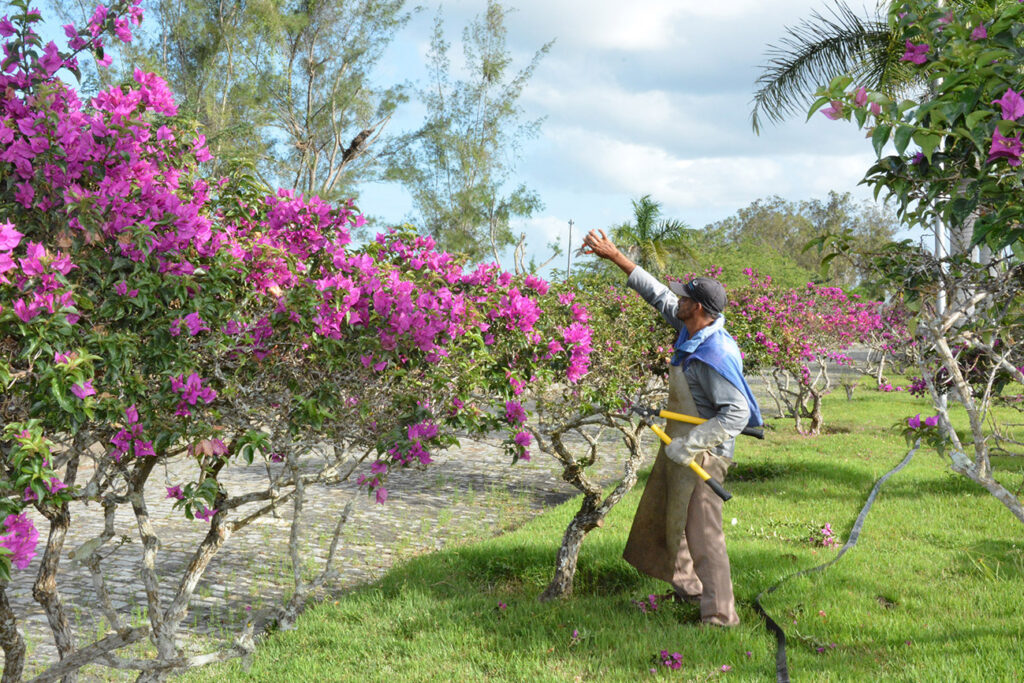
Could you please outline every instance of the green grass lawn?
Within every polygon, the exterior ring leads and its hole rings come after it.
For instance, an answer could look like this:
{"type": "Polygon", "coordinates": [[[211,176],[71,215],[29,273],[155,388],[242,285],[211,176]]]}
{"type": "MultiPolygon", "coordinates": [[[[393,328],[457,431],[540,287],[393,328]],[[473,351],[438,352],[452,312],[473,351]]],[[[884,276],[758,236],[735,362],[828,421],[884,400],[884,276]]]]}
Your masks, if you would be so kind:
{"type": "MultiPolygon", "coordinates": [[[[808,540],[812,532],[830,522],[842,545],[875,480],[905,457],[906,443],[888,428],[899,419],[919,412],[931,414],[923,399],[860,388],[850,402],[838,394],[826,402],[826,434],[812,439],[795,434],[791,421],[778,420],[764,442],[742,438],[727,486],[735,496],[726,505],[727,538],[742,625],[731,630],[701,628],[696,606],[667,604],[645,614],[633,603],[667,587],[636,572],[620,556],[643,483],[611,512],[604,527],[590,533],[581,553],[573,598],[543,605],[535,599],[549,581],[560,536],[579,503],[571,500],[504,536],[421,556],[394,568],[380,582],[309,608],[294,631],[275,634],[262,642],[247,671],[237,662],[193,672],[188,681],[434,681],[457,680],[534,681],[632,681],[645,679],[774,681],[774,642],[751,607],[756,594],[788,575],[835,557],[838,549],[817,547],[808,540]],[[672,671],[654,660],[661,649],[682,654],[682,669],[672,671]]],[[[884,486],[865,524],[858,544],[830,569],[787,582],[763,602],[787,633],[790,671],[793,681],[1023,681],[1024,673],[1024,527],[986,491],[952,473],[936,453],[922,451],[884,486]]],[[[995,459],[1001,481],[1016,491],[1024,482],[1024,457],[995,459]]]]}

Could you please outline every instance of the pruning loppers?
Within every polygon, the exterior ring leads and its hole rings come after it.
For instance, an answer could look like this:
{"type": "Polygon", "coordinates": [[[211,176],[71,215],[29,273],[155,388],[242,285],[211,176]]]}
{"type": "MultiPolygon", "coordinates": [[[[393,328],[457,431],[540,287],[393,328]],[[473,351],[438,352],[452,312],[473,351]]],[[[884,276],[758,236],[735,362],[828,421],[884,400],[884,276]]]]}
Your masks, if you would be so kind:
{"type": "MultiPolygon", "coordinates": [[[[639,407],[634,405],[631,410],[638,414],[643,422],[659,437],[664,444],[669,444],[672,440],[661,427],[653,422],[653,417],[658,417],[693,424],[701,424],[707,421],[706,419],[673,412],[665,410],[657,410],[647,407],[639,407]]],[[[704,481],[708,484],[723,501],[729,500],[733,495],[725,490],[720,483],[715,480],[695,461],[691,461],[688,466],[704,481]]],[[[749,426],[740,433],[762,439],[764,438],[763,431],[749,426]]]]}

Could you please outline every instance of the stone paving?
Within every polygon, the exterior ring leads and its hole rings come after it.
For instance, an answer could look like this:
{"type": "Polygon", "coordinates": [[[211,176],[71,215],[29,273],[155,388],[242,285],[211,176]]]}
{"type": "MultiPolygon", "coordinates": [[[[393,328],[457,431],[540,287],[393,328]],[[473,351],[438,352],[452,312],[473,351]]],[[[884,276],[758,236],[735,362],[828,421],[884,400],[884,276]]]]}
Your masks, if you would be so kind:
{"type": "MultiPolygon", "coordinates": [[[[435,462],[425,469],[394,472],[386,483],[391,496],[384,505],[375,504],[354,482],[308,488],[304,515],[307,556],[321,560],[326,556],[337,515],[351,499],[355,501],[353,514],[342,536],[335,567],[339,576],[326,587],[332,594],[375,580],[398,559],[513,528],[535,514],[578,493],[561,479],[557,461],[540,452],[530,461],[510,466],[501,446],[464,440],[462,446],[435,455],[435,462]]],[[[210,641],[229,640],[251,616],[259,628],[293,585],[286,553],[292,508],[285,503],[277,516],[268,516],[234,534],[212,562],[197,589],[184,629],[206,637],[206,649],[200,637],[189,649],[209,651],[210,641]]],[[[62,559],[59,586],[81,646],[105,634],[106,624],[101,620],[88,570],[67,557],[70,552],[103,530],[101,506],[75,503],[72,507],[72,523],[62,559]]],[[[187,465],[180,460],[154,472],[155,485],[147,502],[162,545],[157,561],[166,595],[208,527],[204,521],[188,521],[180,511],[173,511],[160,483],[181,484],[175,474],[187,465]]],[[[115,538],[103,548],[110,555],[103,563],[115,609],[130,623],[145,624],[145,595],[139,573],[141,546],[131,509],[118,510],[115,538]]],[[[39,562],[38,557],[26,571],[15,571],[8,591],[29,649],[27,677],[43,670],[57,655],[44,613],[30,595],[39,562]]],[[[613,440],[590,472],[605,487],[621,479],[620,444],[613,440]]],[[[267,473],[261,466],[233,467],[221,477],[232,494],[258,487],[267,473]]],[[[114,671],[89,669],[80,680],[130,680],[114,671]]],[[[90,472],[82,471],[78,481],[87,481],[90,472]]],[[[37,526],[45,534],[46,524],[37,519],[37,526]]]]}

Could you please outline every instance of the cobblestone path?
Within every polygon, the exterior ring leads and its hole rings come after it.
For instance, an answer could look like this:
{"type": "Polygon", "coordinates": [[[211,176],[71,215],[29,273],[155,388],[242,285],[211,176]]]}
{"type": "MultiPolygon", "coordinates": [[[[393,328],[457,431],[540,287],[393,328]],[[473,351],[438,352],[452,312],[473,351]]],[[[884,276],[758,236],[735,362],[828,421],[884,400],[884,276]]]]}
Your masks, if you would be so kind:
{"type": "MultiPolygon", "coordinates": [[[[560,478],[561,469],[551,457],[538,452],[532,461],[510,466],[500,446],[464,440],[461,447],[440,453],[427,469],[394,472],[388,479],[389,500],[379,506],[352,482],[308,489],[304,516],[309,558],[324,559],[337,516],[351,499],[356,501],[334,564],[339,575],[327,588],[333,594],[376,579],[397,560],[465,540],[496,534],[514,527],[548,507],[578,493],[560,478]]],[[[286,556],[292,506],[285,504],[279,517],[266,517],[234,534],[213,560],[196,592],[185,629],[201,636],[188,649],[202,649],[203,641],[231,639],[250,616],[260,625],[291,587],[291,569],[286,556]]],[[[88,571],[66,555],[103,530],[102,507],[75,503],[71,508],[72,522],[62,559],[59,583],[81,646],[104,633],[88,571]]],[[[114,548],[122,534],[126,541],[103,562],[115,608],[134,624],[145,623],[145,596],[139,572],[141,550],[134,518],[128,510],[118,510],[116,538],[105,547],[114,548]]],[[[147,501],[162,544],[157,563],[167,594],[208,527],[201,521],[188,521],[180,511],[174,511],[158,482],[147,501]]],[[[44,612],[30,596],[39,561],[38,557],[26,571],[15,571],[8,592],[29,648],[27,678],[57,658],[44,612]]],[[[606,487],[621,479],[622,458],[614,456],[622,447],[612,442],[592,469],[594,478],[606,487]]],[[[248,486],[255,489],[265,474],[258,466],[232,468],[222,478],[233,495],[248,486]]],[[[131,680],[131,675],[89,668],[80,680],[131,680]]],[[[171,485],[182,483],[174,474],[183,464],[173,462],[153,475],[171,485]]],[[[45,520],[37,520],[41,544],[45,542],[45,520]]],[[[82,471],[78,481],[87,481],[90,472],[82,471]]]]}

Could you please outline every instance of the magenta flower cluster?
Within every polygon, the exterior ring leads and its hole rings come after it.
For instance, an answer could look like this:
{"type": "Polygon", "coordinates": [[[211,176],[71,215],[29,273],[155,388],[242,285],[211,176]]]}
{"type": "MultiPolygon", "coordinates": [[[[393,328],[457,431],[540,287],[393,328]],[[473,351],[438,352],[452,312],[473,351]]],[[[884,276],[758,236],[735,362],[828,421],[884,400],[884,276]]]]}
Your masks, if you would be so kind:
{"type": "Polygon", "coordinates": [[[114,459],[119,462],[124,455],[131,454],[137,457],[148,457],[155,456],[152,441],[143,439],[143,427],[139,422],[139,415],[134,403],[125,410],[127,428],[121,428],[110,441],[113,446],[111,454],[114,459]]]}
{"type": "Polygon", "coordinates": [[[734,291],[727,313],[729,325],[745,353],[745,364],[752,370],[762,367],[776,367],[790,370],[802,383],[809,384],[814,379],[809,365],[819,360],[830,360],[842,365],[852,366],[853,361],[843,350],[859,344],[884,349],[906,343],[910,336],[905,323],[905,312],[876,301],[866,301],[837,287],[825,287],[810,283],[800,289],[783,290],[774,285],[770,278],[748,268],[744,270],[750,286],[734,291]]]}
{"type": "Polygon", "coordinates": [[[23,514],[9,514],[4,521],[5,534],[0,535],[0,544],[10,552],[10,562],[19,569],[26,569],[35,555],[39,535],[32,521],[23,514]]]}
{"type": "Polygon", "coordinates": [[[939,422],[939,416],[938,414],[928,417],[921,421],[920,413],[907,419],[907,424],[910,429],[916,430],[922,428],[922,426],[926,428],[937,427],[939,422]]]}
{"type": "Polygon", "coordinates": [[[682,655],[678,652],[669,653],[667,650],[662,650],[659,654],[660,661],[662,665],[671,670],[678,670],[682,668],[682,655]]]}
{"type": "Polygon", "coordinates": [[[641,613],[645,614],[649,612],[656,612],[658,609],[658,596],[654,594],[650,594],[644,599],[632,601],[634,605],[638,608],[641,613]]]}
{"type": "Polygon", "coordinates": [[[811,535],[809,540],[815,545],[827,548],[837,547],[840,544],[830,524],[826,523],[821,529],[811,535]]]}

